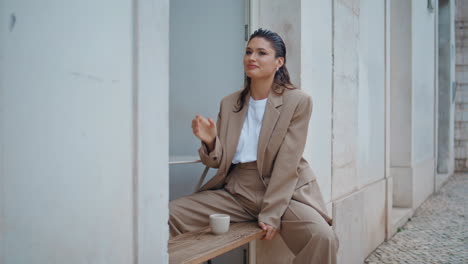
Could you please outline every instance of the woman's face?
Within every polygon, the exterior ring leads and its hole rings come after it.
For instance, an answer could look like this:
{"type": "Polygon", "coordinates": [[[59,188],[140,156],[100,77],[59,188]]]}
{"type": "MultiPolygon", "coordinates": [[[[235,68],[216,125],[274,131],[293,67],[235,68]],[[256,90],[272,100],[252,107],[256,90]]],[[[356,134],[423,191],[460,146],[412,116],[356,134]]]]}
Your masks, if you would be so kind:
{"type": "Polygon", "coordinates": [[[274,77],[276,70],[283,65],[284,59],[283,57],[275,58],[275,51],[272,47],[269,41],[263,38],[259,37],[255,37],[249,41],[246,50],[244,57],[244,70],[247,76],[253,79],[266,79],[274,77]]]}

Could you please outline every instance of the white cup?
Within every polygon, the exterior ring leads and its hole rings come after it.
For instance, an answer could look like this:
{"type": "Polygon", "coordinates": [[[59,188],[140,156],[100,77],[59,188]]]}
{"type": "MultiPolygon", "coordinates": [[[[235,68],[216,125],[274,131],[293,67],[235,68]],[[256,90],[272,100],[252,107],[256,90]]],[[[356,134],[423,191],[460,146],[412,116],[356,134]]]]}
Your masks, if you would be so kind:
{"type": "Polygon", "coordinates": [[[211,214],[210,217],[210,224],[211,230],[215,235],[219,235],[228,232],[229,228],[230,218],[230,216],[226,214],[211,214]]]}

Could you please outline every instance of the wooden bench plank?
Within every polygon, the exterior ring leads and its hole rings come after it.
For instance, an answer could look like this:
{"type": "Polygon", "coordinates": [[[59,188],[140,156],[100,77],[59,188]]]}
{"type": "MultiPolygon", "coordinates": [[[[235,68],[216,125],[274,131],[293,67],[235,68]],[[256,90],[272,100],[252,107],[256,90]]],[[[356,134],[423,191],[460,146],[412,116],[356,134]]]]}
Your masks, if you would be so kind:
{"type": "Polygon", "coordinates": [[[185,233],[169,240],[168,248],[169,254],[169,260],[170,264],[192,263],[196,264],[204,262],[231,250],[248,243],[253,240],[263,237],[264,231],[259,228],[257,222],[246,222],[244,223],[231,223],[229,232],[221,235],[216,235],[212,234],[210,228],[208,227],[196,232],[185,233]]]}

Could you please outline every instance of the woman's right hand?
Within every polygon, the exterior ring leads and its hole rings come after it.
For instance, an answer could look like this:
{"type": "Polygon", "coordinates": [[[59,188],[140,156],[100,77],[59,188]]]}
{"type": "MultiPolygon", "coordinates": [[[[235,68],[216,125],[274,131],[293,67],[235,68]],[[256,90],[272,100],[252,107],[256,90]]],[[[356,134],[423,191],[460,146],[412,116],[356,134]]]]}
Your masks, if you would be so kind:
{"type": "Polygon", "coordinates": [[[192,121],[192,126],[193,134],[198,138],[205,144],[207,145],[208,149],[209,153],[210,152],[214,149],[214,145],[215,139],[217,135],[217,130],[215,122],[210,118],[207,119],[199,115],[196,115],[194,119],[192,121]]]}

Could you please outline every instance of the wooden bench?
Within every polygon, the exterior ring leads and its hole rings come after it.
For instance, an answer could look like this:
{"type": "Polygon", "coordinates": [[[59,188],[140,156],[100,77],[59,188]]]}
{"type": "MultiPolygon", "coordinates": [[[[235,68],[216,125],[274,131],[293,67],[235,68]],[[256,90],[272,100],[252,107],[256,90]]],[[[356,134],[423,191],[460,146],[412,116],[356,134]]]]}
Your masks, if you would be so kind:
{"type": "Polygon", "coordinates": [[[243,223],[231,223],[229,232],[221,235],[216,235],[212,234],[210,228],[208,227],[196,232],[185,233],[169,240],[168,248],[169,254],[169,263],[172,264],[197,264],[211,259],[243,245],[249,243],[249,264],[255,264],[255,240],[260,238],[264,235],[264,231],[259,228],[257,222],[245,222],[243,223]]]}
{"type": "MultiPolygon", "coordinates": [[[[169,260],[170,264],[202,263],[248,243],[249,245],[249,257],[248,255],[249,264],[256,264],[256,259],[255,240],[263,237],[264,231],[258,226],[257,222],[246,222],[242,223],[231,223],[228,234],[216,235],[212,234],[209,226],[196,232],[191,232],[183,234],[169,240],[168,244],[169,260]]],[[[170,165],[198,163],[202,161],[185,157],[185,160],[191,161],[177,161],[173,160],[168,163],[170,165]]],[[[194,191],[197,191],[203,183],[209,169],[206,166],[194,191]]]]}

